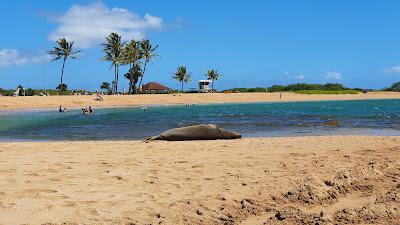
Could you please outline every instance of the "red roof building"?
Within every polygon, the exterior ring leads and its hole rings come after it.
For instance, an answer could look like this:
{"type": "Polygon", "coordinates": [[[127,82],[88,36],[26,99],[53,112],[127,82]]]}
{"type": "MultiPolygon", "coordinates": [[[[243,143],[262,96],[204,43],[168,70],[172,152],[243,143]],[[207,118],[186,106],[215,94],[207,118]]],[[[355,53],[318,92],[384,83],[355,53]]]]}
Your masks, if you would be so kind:
{"type": "Polygon", "coordinates": [[[150,82],[148,83],[143,85],[142,87],[142,91],[168,91],[169,89],[169,88],[156,82],[150,82]]]}

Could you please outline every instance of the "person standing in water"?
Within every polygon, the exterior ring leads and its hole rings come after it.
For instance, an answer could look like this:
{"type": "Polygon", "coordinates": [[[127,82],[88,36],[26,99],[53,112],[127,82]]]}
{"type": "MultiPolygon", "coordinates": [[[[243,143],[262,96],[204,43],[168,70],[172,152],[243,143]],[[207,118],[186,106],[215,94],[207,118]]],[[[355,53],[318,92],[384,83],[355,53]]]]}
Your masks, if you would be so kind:
{"type": "Polygon", "coordinates": [[[61,112],[66,112],[66,107],[62,108],[62,106],[60,106],[58,111],[61,112]]]}

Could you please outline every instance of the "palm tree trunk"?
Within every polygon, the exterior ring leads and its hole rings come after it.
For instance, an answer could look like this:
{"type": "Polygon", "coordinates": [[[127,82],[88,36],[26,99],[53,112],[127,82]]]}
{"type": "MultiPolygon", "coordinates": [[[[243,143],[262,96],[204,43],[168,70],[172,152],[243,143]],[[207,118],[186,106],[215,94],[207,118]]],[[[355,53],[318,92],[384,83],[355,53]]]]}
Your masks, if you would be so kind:
{"type": "Polygon", "coordinates": [[[119,70],[119,66],[117,63],[116,67],[117,65],[116,69],[117,67],[116,72],[116,92],[118,95],[118,82],[119,70]]]}
{"type": "Polygon", "coordinates": [[[66,59],[65,57],[63,60],[61,75],[60,92],[61,94],[63,87],[63,76],[64,70],[66,59]]]}
{"type": "MultiPolygon", "coordinates": [[[[133,82],[130,78],[129,80],[129,87],[128,94],[131,95],[132,94],[132,90],[133,82]]],[[[129,68],[128,72],[130,72],[133,67],[133,63],[130,63],[129,66],[129,68]]]]}
{"type": "Polygon", "coordinates": [[[181,89],[183,93],[183,81],[181,81],[181,89]]]}
{"type": "Polygon", "coordinates": [[[131,95],[132,93],[132,82],[130,79],[129,83],[129,87],[128,94],[131,95]]]}
{"type": "Polygon", "coordinates": [[[214,79],[212,79],[212,92],[214,92],[214,79]]]}
{"type": "Polygon", "coordinates": [[[146,60],[145,62],[142,75],[139,83],[139,88],[140,88],[142,84],[142,80],[146,70],[147,62],[146,60]]]}
{"type": "Polygon", "coordinates": [[[114,66],[114,81],[112,89],[112,94],[114,95],[116,92],[116,84],[117,70],[115,63],[114,66]]]}

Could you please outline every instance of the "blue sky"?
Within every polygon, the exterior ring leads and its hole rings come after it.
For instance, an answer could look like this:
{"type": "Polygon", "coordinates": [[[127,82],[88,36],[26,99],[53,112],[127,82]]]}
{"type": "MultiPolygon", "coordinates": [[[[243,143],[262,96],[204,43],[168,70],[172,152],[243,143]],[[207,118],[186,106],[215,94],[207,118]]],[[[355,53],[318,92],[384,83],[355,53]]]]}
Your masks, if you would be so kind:
{"type": "MultiPolygon", "coordinates": [[[[192,74],[192,82],[185,87],[196,87],[196,81],[203,78],[207,69],[214,68],[224,75],[214,86],[218,89],[241,87],[270,86],[274,84],[340,82],[350,87],[381,88],[389,86],[396,81],[400,81],[400,16],[398,12],[400,1],[347,0],[327,1],[298,0],[255,1],[209,0],[196,1],[172,0],[166,1],[144,0],[118,1],[72,1],[62,0],[24,1],[1,1],[0,6],[0,26],[2,30],[0,37],[0,88],[15,88],[19,83],[26,87],[43,88],[46,82],[47,88],[55,88],[59,82],[61,62],[49,62],[45,52],[51,49],[56,38],[63,36],[74,40],[76,45],[83,52],[79,59],[68,61],[65,70],[65,81],[70,88],[82,88],[94,90],[103,81],[110,81],[114,78],[109,63],[99,60],[103,55],[100,44],[104,39],[105,34],[111,31],[120,32],[125,39],[146,37],[159,46],[158,52],[159,56],[148,68],[144,81],[156,81],[173,88],[180,88],[179,83],[170,78],[178,66],[185,65],[192,74]]],[[[127,81],[122,78],[119,85],[127,88],[127,81]]],[[[124,67],[120,73],[126,72],[124,67]]]]}

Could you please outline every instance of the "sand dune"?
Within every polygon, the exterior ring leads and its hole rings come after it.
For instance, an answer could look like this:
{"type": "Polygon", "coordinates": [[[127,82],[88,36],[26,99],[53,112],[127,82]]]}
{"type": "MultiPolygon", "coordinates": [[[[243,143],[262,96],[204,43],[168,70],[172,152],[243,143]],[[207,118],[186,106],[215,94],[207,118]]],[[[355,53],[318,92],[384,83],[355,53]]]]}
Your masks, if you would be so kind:
{"type": "Polygon", "coordinates": [[[371,224],[397,224],[400,219],[400,137],[377,137],[332,136],[328,137],[306,137],[260,138],[224,141],[162,142],[145,143],[134,141],[8,143],[0,143],[0,224],[175,224],[371,224]]]}
{"type": "Polygon", "coordinates": [[[282,99],[279,93],[229,93],[231,94],[218,93],[174,94],[153,94],[125,96],[104,96],[104,101],[94,101],[94,96],[38,96],[16,97],[0,97],[0,109],[17,109],[58,108],[60,105],[68,107],[107,106],[125,106],[171,104],[200,103],[213,103],[252,102],[265,102],[288,101],[306,101],[329,100],[342,100],[365,99],[387,99],[400,98],[400,92],[371,92],[367,94],[327,95],[308,95],[289,93],[282,93],[282,99]]]}

